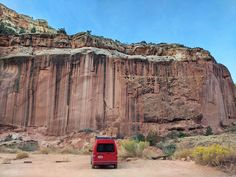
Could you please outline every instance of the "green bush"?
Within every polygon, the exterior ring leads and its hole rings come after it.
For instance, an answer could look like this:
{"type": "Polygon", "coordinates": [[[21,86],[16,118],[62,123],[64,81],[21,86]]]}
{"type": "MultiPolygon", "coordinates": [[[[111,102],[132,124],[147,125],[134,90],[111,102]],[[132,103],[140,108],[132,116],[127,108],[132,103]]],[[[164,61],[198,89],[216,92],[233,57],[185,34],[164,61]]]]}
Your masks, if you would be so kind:
{"type": "Polygon", "coordinates": [[[0,34],[5,35],[15,35],[16,33],[13,29],[9,28],[3,23],[1,21],[0,26],[0,34]]]}
{"type": "Polygon", "coordinates": [[[227,127],[225,130],[225,132],[234,133],[236,133],[236,125],[234,125],[227,127]]]}
{"type": "Polygon", "coordinates": [[[147,140],[150,144],[150,146],[154,146],[158,143],[156,142],[160,142],[162,138],[156,133],[158,132],[155,132],[151,131],[151,133],[150,131],[146,137],[146,142],[147,140]]]}
{"type": "Polygon", "coordinates": [[[174,131],[171,131],[166,135],[165,139],[173,139],[182,138],[187,136],[186,133],[185,133],[182,131],[172,130],[174,131]]]}
{"type": "Polygon", "coordinates": [[[122,141],[121,142],[121,154],[122,152],[121,156],[124,158],[131,157],[142,157],[144,149],[149,146],[149,143],[147,142],[140,141],[140,142],[133,140],[124,140],[122,141]]]}
{"type": "Polygon", "coordinates": [[[91,133],[95,131],[90,128],[86,128],[84,129],[79,130],[79,132],[91,133]]]}
{"type": "Polygon", "coordinates": [[[132,138],[132,139],[140,142],[141,141],[145,141],[145,136],[144,135],[139,133],[139,134],[134,135],[132,138]]]}
{"type": "Polygon", "coordinates": [[[35,151],[39,149],[39,145],[37,141],[31,140],[23,142],[18,145],[18,148],[23,151],[29,151],[27,152],[34,151],[35,151]]]}
{"type": "Polygon", "coordinates": [[[36,33],[36,28],[34,26],[31,30],[31,33],[36,33]]]}
{"type": "Polygon", "coordinates": [[[91,30],[87,30],[86,33],[90,35],[91,35],[92,31],[91,30]]]}
{"type": "Polygon", "coordinates": [[[163,153],[167,156],[169,156],[173,155],[176,149],[176,145],[174,144],[169,144],[171,145],[164,146],[162,149],[163,153]]]}
{"type": "Polygon", "coordinates": [[[66,28],[59,28],[57,31],[57,33],[61,34],[59,33],[67,35],[67,33],[65,29],[66,28]]]}
{"type": "Polygon", "coordinates": [[[162,141],[163,142],[160,142],[155,146],[161,149],[163,153],[167,156],[170,156],[174,154],[176,150],[176,145],[174,144],[169,144],[162,141]]]}
{"type": "Polygon", "coordinates": [[[21,34],[25,33],[25,29],[23,28],[21,28],[19,32],[19,34],[21,34]]]}
{"type": "Polygon", "coordinates": [[[213,135],[213,131],[211,127],[209,125],[206,130],[205,136],[206,134],[206,136],[213,135]]]}
{"type": "Polygon", "coordinates": [[[178,137],[181,138],[187,137],[187,134],[181,131],[179,131],[178,137]]]}

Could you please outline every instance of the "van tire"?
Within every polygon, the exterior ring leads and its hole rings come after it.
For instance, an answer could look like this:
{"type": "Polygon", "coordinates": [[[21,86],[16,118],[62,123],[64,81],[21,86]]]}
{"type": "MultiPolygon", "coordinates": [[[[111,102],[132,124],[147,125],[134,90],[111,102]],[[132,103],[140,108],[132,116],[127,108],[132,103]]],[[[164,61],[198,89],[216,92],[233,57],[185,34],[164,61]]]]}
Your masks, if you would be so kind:
{"type": "Polygon", "coordinates": [[[117,169],[117,164],[114,164],[114,169],[117,169]]]}
{"type": "Polygon", "coordinates": [[[90,167],[93,169],[95,169],[95,166],[93,165],[90,167]]]}

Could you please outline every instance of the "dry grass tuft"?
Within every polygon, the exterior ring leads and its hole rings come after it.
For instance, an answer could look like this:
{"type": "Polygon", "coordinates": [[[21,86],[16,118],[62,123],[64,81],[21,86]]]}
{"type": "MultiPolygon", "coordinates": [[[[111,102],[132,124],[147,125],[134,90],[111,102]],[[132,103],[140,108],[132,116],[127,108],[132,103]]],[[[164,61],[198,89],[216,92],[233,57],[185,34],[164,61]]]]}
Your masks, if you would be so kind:
{"type": "Polygon", "coordinates": [[[188,158],[192,159],[193,157],[192,158],[193,149],[183,149],[176,151],[173,156],[175,159],[188,159],[188,158]]]}
{"type": "Polygon", "coordinates": [[[25,152],[18,152],[15,159],[17,160],[18,159],[22,159],[30,157],[29,156],[29,154],[25,152]]]}
{"type": "Polygon", "coordinates": [[[41,154],[49,154],[51,151],[51,149],[49,148],[41,148],[40,151],[41,154]]]}

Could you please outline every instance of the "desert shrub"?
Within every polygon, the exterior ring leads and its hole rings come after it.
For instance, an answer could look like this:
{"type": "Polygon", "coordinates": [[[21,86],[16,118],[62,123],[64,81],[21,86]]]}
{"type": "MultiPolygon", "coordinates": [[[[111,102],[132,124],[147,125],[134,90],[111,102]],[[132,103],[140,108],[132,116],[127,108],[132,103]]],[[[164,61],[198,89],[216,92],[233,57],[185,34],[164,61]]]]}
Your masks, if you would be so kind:
{"type": "Polygon", "coordinates": [[[176,142],[176,140],[172,140],[166,141],[172,143],[177,143],[177,146],[183,148],[187,148],[189,149],[194,148],[198,146],[209,146],[213,144],[219,144],[223,146],[224,147],[232,148],[236,148],[236,134],[231,133],[229,134],[224,133],[224,134],[217,135],[201,136],[203,135],[194,136],[190,136],[183,138],[178,139],[176,142]]]}
{"type": "Polygon", "coordinates": [[[86,33],[90,35],[91,35],[92,31],[91,30],[87,30],[86,33]]]}
{"type": "Polygon", "coordinates": [[[14,159],[19,159],[28,158],[29,156],[29,154],[25,152],[19,152],[16,154],[16,158],[14,159]]]}
{"type": "Polygon", "coordinates": [[[160,148],[164,154],[164,155],[169,156],[173,155],[175,153],[176,149],[176,145],[174,144],[172,144],[166,143],[162,141],[160,142],[157,144],[156,143],[156,147],[160,148]]]}
{"type": "Polygon", "coordinates": [[[230,150],[227,148],[225,148],[220,145],[215,144],[207,147],[199,146],[194,149],[192,155],[194,159],[196,162],[197,163],[205,165],[219,166],[221,161],[226,157],[228,157],[230,154],[230,150]]]}
{"type": "Polygon", "coordinates": [[[181,131],[179,131],[178,138],[182,138],[187,137],[187,134],[181,131]]]}
{"type": "Polygon", "coordinates": [[[231,150],[229,154],[225,155],[224,157],[220,159],[219,164],[219,166],[217,167],[219,167],[225,171],[235,175],[236,173],[236,154],[235,150],[231,150]]]}
{"type": "Polygon", "coordinates": [[[151,131],[151,133],[150,131],[146,137],[146,142],[147,140],[150,144],[150,146],[154,146],[158,143],[157,142],[161,141],[161,137],[156,133],[158,132],[155,132],[151,131]]]}
{"type": "Polygon", "coordinates": [[[22,142],[22,143],[18,145],[18,148],[23,151],[28,151],[29,152],[38,150],[39,148],[38,142],[33,140],[29,140],[29,141],[22,142]]]}
{"type": "Polygon", "coordinates": [[[88,155],[91,154],[92,148],[92,144],[85,144],[79,151],[80,154],[88,155]]]}
{"type": "Polygon", "coordinates": [[[174,130],[169,132],[168,133],[165,138],[168,139],[177,139],[178,137],[178,131],[174,130]]]}
{"type": "Polygon", "coordinates": [[[121,146],[122,150],[126,155],[126,156],[130,156],[131,157],[136,156],[136,150],[137,142],[133,140],[125,140],[121,142],[121,146]]]}
{"type": "Polygon", "coordinates": [[[139,141],[137,142],[144,141],[145,141],[145,136],[143,134],[139,133],[135,135],[131,138],[134,140],[139,141]]]}
{"type": "Polygon", "coordinates": [[[34,26],[31,30],[31,33],[36,33],[36,28],[34,26]]]}
{"type": "Polygon", "coordinates": [[[174,157],[177,159],[183,159],[181,158],[187,159],[189,156],[192,160],[192,157],[193,149],[182,149],[178,150],[174,153],[174,157]]]}
{"type": "Polygon", "coordinates": [[[141,41],[140,44],[146,45],[148,43],[145,41],[141,41]]]}
{"type": "Polygon", "coordinates": [[[17,33],[12,29],[8,27],[2,22],[0,24],[0,34],[5,35],[13,35],[17,33]]]}
{"type": "Polygon", "coordinates": [[[183,138],[187,136],[187,134],[182,131],[172,130],[174,131],[170,131],[164,138],[165,139],[172,139],[183,138]]]}
{"type": "Polygon", "coordinates": [[[144,149],[149,146],[149,143],[147,142],[140,141],[140,142],[133,140],[124,140],[122,141],[121,142],[121,148],[122,154],[121,156],[125,158],[128,157],[142,157],[144,149]]]}
{"type": "Polygon", "coordinates": [[[205,135],[207,136],[212,135],[213,135],[213,131],[211,127],[209,125],[206,129],[205,135]]]}
{"type": "Polygon", "coordinates": [[[17,153],[19,150],[15,148],[8,148],[4,146],[0,146],[0,153],[17,153]]]}
{"type": "Polygon", "coordinates": [[[234,133],[236,133],[236,125],[232,126],[230,126],[225,129],[225,132],[234,133]]]}
{"type": "Polygon", "coordinates": [[[65,29],[66,28],[59,28],[57,31],[57,33],[61,34],[59,33],[61,33],[66,35],[67,33],[65,29]]]}
{"type": "Polygon", "coordinates": [[[86,128],[84,129],[79,130],[79,132],[91,133],[95,131],[90,128],[86,128]]]}
{"type": "Polygon", "coordinates": [[[163,153],[167,156],[169,156],[173,155],[176,149],[176,145],[174,144],[170,144],[165,146],[162,148],[163,153]]]}
{"type": "Polygon", "coordinates": [[[141,157],[143,154],[144,149],[149,146],[149,143],[147,142],[141,141],[137,143],[136,152],[136,156],[141,157]]]}
{"type": "Polygon", "coordinates": [[[21,28],[19,32],[19,34],[21,34],[25,33],[25,29],[23,28],[21,28]]]}
{"type": "Polygon", "coordinates": [[[51,151],[51,149],[44,147],[46,148],[41,148],[40,151],[41,154],[49,154],[51,151]]]}
{"type": "Polygon", "coordinates": [[[116,137],[116,139],[124,139],[124,135],[120,133],[118,133],[116,137]]]}

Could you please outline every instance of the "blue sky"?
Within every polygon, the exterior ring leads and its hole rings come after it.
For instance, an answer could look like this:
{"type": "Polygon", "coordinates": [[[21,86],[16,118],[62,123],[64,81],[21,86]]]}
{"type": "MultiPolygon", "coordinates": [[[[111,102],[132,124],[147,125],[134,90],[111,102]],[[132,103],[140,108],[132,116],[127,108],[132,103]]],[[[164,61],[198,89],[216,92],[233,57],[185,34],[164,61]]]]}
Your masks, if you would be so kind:
{"type": "Polygon", "coordinates": [[[32,17],[46,19],[53,28],[65,27],[68,34],[73,34],[82,31],[91,30],[93,34],[120,40],[122,42],[129,43],[138,42],[144,40],[148,42],[153,42],[158,43],[162,42],[171,43],[180,43],[192,47],[201,47],[210,51],[212,55],[216,58],[217,62],[221,63],[228,67],[235,83],[236,81],[236,0],[0,0],[0,2],[20,13],[32,16],[32,17]]]}

